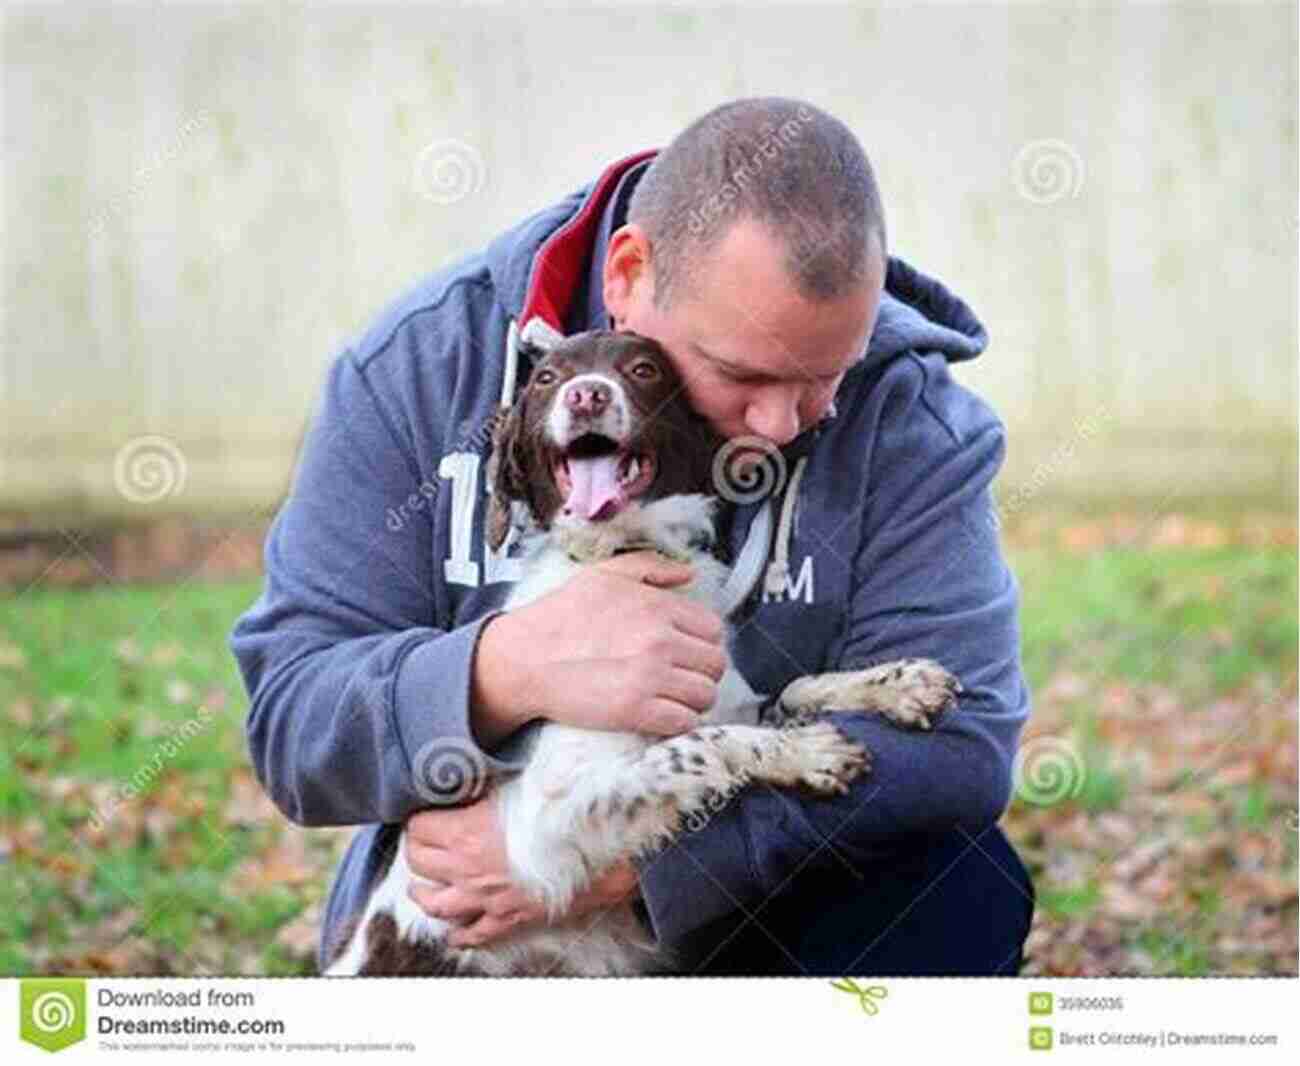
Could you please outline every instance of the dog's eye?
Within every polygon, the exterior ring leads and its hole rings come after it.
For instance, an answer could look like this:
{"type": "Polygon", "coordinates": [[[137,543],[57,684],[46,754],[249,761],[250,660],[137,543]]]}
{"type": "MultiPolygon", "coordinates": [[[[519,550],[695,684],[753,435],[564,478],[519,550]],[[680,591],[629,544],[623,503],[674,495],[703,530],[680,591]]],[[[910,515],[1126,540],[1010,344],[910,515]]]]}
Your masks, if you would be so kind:
{"type": "Polygon", "coordinates": [[[533,377],[533,383],[540,386],[545,386],[553,384],[557,380],[557,375],[553,370],[545,369],[540,369],[533,377]]]}
{"type": "Polygon", "coordinates": [[[646,360],[640,360],[631,367],[630,373],[637,378],[648,381],[657,379],[660,375],[659,369],[652,361],[646,360]]]}

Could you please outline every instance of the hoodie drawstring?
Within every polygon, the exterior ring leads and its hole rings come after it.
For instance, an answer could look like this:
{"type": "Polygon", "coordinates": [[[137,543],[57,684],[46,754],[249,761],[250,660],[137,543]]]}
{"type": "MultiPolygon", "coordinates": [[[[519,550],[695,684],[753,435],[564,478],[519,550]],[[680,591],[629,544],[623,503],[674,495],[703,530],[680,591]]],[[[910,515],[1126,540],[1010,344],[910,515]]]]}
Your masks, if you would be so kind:
{"type": "Polygon", "coordinates": [[[799,458],[785,489],[775,543],[774,557],[766,570],[765,591],[767,595],[777,598],[782,597],[788,587],[790,542],[792,536],[793,514],[800,483],[807,464],[807,456],[799,458]]]}
{"type": "Polygon", "coordinates": [[[527,321],[521,330],[513,317],[509,322],[507,337],[502,387],[499,402],[501,408],[508,409],[513,406],[517,381],[520,348],[524,343],[547,352],[565,338],[540,316],[534,316],[527,321]]]}
{"type": "Polygon", "coordinates": [[[513,401],[518,368],[519,333],[516,322],[512,317],[509,323],[507,336],[502,387],[500,396],[499,405],[504,411],[513,406],[513,401]]]}
{"type": "Polygon", "coordinates": [[[760,575],[769,552],[773,522],[772,513],[772,501],[769,497],[754,516],[745,541],[727,578],[720,593],[720,612],[724,618],[730,616],[748,597],[760,575]]]}

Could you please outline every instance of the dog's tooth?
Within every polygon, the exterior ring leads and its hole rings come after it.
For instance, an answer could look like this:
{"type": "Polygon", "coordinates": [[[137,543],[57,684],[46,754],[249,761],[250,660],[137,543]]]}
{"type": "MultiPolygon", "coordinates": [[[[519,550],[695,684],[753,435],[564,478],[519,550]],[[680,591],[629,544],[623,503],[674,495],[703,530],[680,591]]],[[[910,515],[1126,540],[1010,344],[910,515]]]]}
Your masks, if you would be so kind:
{"type": "Polygon", "coordinates": [[[623,479],[624,483],[630,483],[635,480],[639,472],[639,460],[634,456],[630,461],[627,466],[626,472],[623,479]]]}

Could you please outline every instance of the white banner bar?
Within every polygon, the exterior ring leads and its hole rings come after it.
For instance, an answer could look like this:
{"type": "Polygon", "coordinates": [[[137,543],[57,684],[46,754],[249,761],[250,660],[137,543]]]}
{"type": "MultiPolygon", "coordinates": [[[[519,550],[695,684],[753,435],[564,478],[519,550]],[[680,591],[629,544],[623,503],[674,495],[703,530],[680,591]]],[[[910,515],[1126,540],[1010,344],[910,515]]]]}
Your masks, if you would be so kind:
{"type": "Polygon", "coordinates": [[[882,1051],[952,1056],[951,1062],[1041,1063],[1068,1059],[1152,1063],[1154,1055],[1177,1063],[1269,1063],[1293,1060],[1297,1049],[1297,979],[990,980],[986,979],[648,979],[615,981],[411,979],[4,979],[0,999],[0,1061],[47,1062],[52,1049],[67,1063],[104,1059],[158,1062],[338,1062],[345,1054],[365,1063],[479,1061],[534,1063],[540,1051],[568,1064],[699,1062],[839,1062],[882,1051]]]}

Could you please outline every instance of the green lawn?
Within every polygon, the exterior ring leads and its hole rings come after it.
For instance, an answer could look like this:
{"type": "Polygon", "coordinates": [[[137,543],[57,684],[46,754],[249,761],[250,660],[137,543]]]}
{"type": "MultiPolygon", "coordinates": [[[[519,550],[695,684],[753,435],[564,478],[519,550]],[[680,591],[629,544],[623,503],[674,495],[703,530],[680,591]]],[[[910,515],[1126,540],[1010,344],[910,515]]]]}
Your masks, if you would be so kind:
{"type": "MultiPolygon", "coordinates": [[[[1063,752],[1077,781],[1048,803],[1031,786],[1014,801],[1004,823],[1034,873],[1040,901],[1027,973],[1295,973],[1296,964],[1296,555],[1293,545],[1069,551],[1044,543],[1011,547],[1023,594],[1024,655],[1036,709],[1025,739],[1027,775],[1036,751],[1063,752]]],[[[297,830],[276,813],[251,777],[243,741],[244,694],[225,640],[234,618],[258,595],[259,581],[30,591],[0,601],[0,973],[309,973],[317,906],[348,830],[297,830]]]]}
{"type": "Polygon", "coordinates": [[[299,973],[306,962],[307,931],[281,928],[322,895],[325,871],[345,832],[299,831],[275,812],[252,778],[241,731],[246,697],[225,641],[231,624],[258,594],[260,582],[35,591],[0,604],[0,727],[0,859],[8,867],[0,882],[0,972],[299,973]]]}
{"type": "Polygon", "coordinates": [[[1050,974],[1296,973],[1296,762],[1297,560],[1294,548],[1226,547],[1154,550],[1114,549],[1075,555],[1050,547],[1020,548],[1011,554],[1023,590],[1023,657],[1034,695],[1034,715],[1022,741],[1026,779],[1003,822],[1034,874],[1039,903],[1026,972],[1050,974]],[[1058,764],[1073,787],[1049,777],[1034,790],[1033,753],[1058,764]]]}

